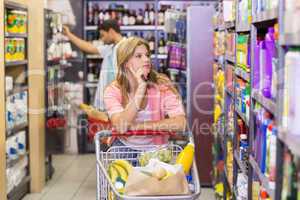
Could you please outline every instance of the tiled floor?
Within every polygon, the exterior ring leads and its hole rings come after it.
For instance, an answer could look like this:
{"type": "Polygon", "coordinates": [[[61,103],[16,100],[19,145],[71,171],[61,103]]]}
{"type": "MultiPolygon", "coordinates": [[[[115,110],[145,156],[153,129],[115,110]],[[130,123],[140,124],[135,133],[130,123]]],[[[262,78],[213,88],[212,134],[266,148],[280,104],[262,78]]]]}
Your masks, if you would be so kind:
{"type": "MultiPolygon", "coordinates": [[[[95,155],[89,154],[91,155],[64,155],[54,156],[53,161],[55,169],[55,173],[51,181],[49,181],[41,193],[28,195],[22,200],[88,200],[95,200],[96,190],[96,178],[95,159],[95,155]]],[[[214,192],[210,189],[202,189],[200,200],[214,200],[214,192]]]]}

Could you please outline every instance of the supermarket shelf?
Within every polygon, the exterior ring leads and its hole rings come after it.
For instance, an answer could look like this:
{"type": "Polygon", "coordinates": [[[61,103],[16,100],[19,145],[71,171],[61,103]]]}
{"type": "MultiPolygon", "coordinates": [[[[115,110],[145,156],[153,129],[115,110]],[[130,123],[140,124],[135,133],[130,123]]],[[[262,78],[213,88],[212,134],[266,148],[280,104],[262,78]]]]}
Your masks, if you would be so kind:
{"type": "Polygon", "coordinates": [[[251,28],[251,25],[249,24],[238,24],[237,26],[237,30],[235,31],[240,32],[250,32],[251,28]]]}
{"type": "MultiPolygon", "coordinates": [[[[164,26],[145,25],[133,25],[131,26],[120,26],[121,31],[132,31],[136,30],[139,31],[137,30],[144,31],[151,31],[158,30],[165,31],[164,26]]],[[[97,30],[97,26],[85,26],[85,30],[88,31],[93,31],[97,30]]]]}
{"type": "Polygon", "coordinates": [[[12,136],[18,132],[22,130],[23,130],[28,127],[28,123],[25,123],[18,125],[10,129],[6,130],[7,137],[11,137],[12,136]]]}
{"type": "Polygon", "coordinates": [[[300,32],[296,33],[290,34],[285,34],[281,35],[279,41],[280,45],[285,46],[299,46],[300,44],[300,32]]]}
{"type": "Polygon", "coordinates": [[[297,156],[300,156],[300,139],[299,135],[289,133],[288,130],[281,128],[279,128],[278,136],[281,141],[291,150],[291,152],[297,156]]]}
{"type": "Polygon", "coordinates": [[[27,7],[25,5],[10,1],[5,1],[5,8],[9,9],[13,9],[27,11],[27,7]]]}
{"type": "Polygon", "coordinates": [[[246,177],[247,175],[247,170],[245,165],[244,164],[239,158],[238,152],[235,150],[234,153],[234,158],[238,164],[239,167],[242,172],[246,177]]]}
{"type": "Polygon", "coordinates": [[[6,67],[17,66],[21,65],[25,65],[29,62],[26,60],[22,60],[24,61],[18,61],[6,62],[5,65],[6,67]]]}
{"type": "Polygon", "coordinates": [[[276,103],[273,101],[265,97],[256,90],[252,91],[252,97],[259,103],[264,107],[271,113],[274,115],[276,115],[276,103]]]}
{"type": "Polygon", "coordinates": [[[8,38],[27,38],[28,36],[27,32],[26,34],[9,33],[5,33],[5,37],[8,38]]]}
{"type": "Polygon", "coordinates": [[[230,22],[225,22],[225,28],[227,29],[231,29],[235,28],[235,21],[228,21],[230,22]]]}
{"type": "Polygon", "coordinates": [[[246,120],[246,118],[245,114],[241,113],[236,107],[235,109],[236,113],[240,116],[247,126],[249,127],[249,122],[250,121],[246,120]]]}
{"type": "Polygon", "coordinates": [[[270,183],[269,179],[263,174],[262,173],[257,163],[253,157],[254,156],[250,155],[249,160],[250,163],[254,171],[258,176],[260,180],[263,187],[264,187],[271,198],[272,199],[274,199],[275,195],[275,188],[271,188],[269,183],[270,183]]]}
{"type": "Polygon", "coordinates": [[[257,23],[261,23],[271,21],[278,19],[278,8],[274,8],[274,9],[267,10],[256,14],[252,16],[254,17],[253,18],[252,23],[257,24],[257,23]]]}
{"type": "Polygon", "coordinates": [[[235,70],[235,74],[244,80],[248,82],[250,82],[250,73],[246,72],[246,71],[239,67],[236,67],[235,70]]]}
{"type": "Polygon", "coordinates": [[[8,199],[9,200],[16,200],[21,199],[27,192],[28,194],[29,189],[30,188],[26,186],[30,181],[31,180],[30,176],[26,176],[21,182],[18,186],[17,186],[7,195],[8,199]]]}
{"type": "Polygon", "coordinates": [[[235,63],[235,59],[234,56],[226,55],[225,57],[227,61],[232,62],[230,63],[235,63]]]}
{"type": "Polygon", "coordinates": [[[24,155],[18,156],[20,157],[14,160],[11,160],[7,161],[7,163],[6,168],[10,168],[16,165],[16,164],[30,154],[29,153],[28,150],[24,155]]]}
{"type": "Polygon", "coordinates": [[[156,54],[158,55],[152,54],[154,55],[151,55],[152,60],[153,59],[157,58],[158,59],[167,59],[168,57],[168,55],[166,54],[156,54]]]}

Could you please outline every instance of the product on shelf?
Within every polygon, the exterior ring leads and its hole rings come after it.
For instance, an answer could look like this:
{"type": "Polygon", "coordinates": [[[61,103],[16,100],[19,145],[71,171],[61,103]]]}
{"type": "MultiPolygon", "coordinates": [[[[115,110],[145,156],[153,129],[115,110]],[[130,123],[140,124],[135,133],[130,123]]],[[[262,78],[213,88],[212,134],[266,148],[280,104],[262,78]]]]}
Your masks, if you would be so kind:
{"type": "Polygon", "coordinates": [[[245,175],[241,173],[238,173],[237,178],[236,188],[237,194],[236,194],[237,196],[236,197],[237,199],[246,200],[248,199],[248,180],[246,176],[245,178],[245,175]]]}
{"type": "MultiPolygon", "coordinates": [[[[87,25],[92,26],[96,25],[101,25],[104,20],[110,19],[114,19],[118,21],[119,25],[129,26],[132,25],[155,25],[155,11],[154,7],[155,7],[153,3],[147,3],[142,7],[135,10],[129,8],[129,4],[121,3],[115,3],[103,4],[99,2],[95,1],[87,1],[87,25]]],[[[159,11],[159,25],[163,25],[164,21],[164,12],[166,8],[161,7],[159,11]]]]}
{"type": "Polygon", "coordinates": [[[6,10],[6,20],[7,20],[5,24],[6,26],[6,30],[8,33],[19,34],[23,34],[27,33],[27,12],[18,10],[6,10]]]}
{"type": "Polygon", "coordinates": [[[254,48],[254,56],[253,75],[253,79],[252,84],[253,88],[257,90],[261,93],[267,98],[276,100],[277,90],[277,77],[276,66],[278,62],[278,58],[276,44],[278,38],[274,27],[269,27],[267,33],[262,40],[259,36],[257,43],[254,48]]]}
{"type": "Polygon", "coordinates": [[[226,164],[227,176],[231,189],[233,185],[233,164],[234,160],[233,155],[233,143],[231,141],[227,141],[227,143],[226,164]]]}
{"type": "Polygon", "coordinates": [[[226,70],[225,68],[226,74],[226,87],[228,91],[232,92],[233,95],[234,87],[234,66],[230,64],[226,64],[226,70]]]}
{"type": "Polygon", "coordinates": [[[300,1],[298,0],[286,0],[288,1],[284,1],[285,12],[284,13],[284,33],[287,34],[299,34],[300,30],[300,26],[298,22],[299,21],[294,19],[298,19],[300,16],[300,1]]]}
{"type": "Polygon", "coordinates": [[[250,115],[250,85],[243,80],[238,78],[236,81],[236,89],[235,87],[236,93],[236,109],[242,113],[243,114],[244,114],[246,119],[245,120],[249,121],[250,115]]]}
{"type": "Polygon", "coordinates": [[[226,54],[227,56],[231,56],[234,57],[235,55],[235,34],[234,32],[230,32],[226,34],[226,54]]]}
{"type": "Polygon", "coordinates": [[[25,59],[25,40],[22,38],[5,38],[5,61],[8,62],[21,61],[25,59]]]}
{"type": "Polygon", "coordinates": [[[284,159],[283,168],[283,179],[282,186],[281,199],[285,200],[292,199],[299,199],[300,190],[299,183],[299,165],[300,167],[299,159],[290,152],[286,150],[285,149],[283,161],[284,159]]]}
{"type": "Polygon", "coordinates": [[[249,138],[248,133],[249,135],[249,130],[246,126],[244,121],[240,119],[238,119],[237,122],[237,129],[239,149],[239,158],[247,167],[248,163],[248,156],[249,158],[248,152],[249,142],[249,138]]]}
{"type": "Polygon", "coordinates": [[[299,78],[300,70],[299,72],[300,60],[300,49],[295,48],[297,49],[290,49],[287,53],[285,57],[285,65],[286,79],[285,77],[286,82],[285,86],[284,95],[285,100],[284,101],[284,115],[283,126],[288,129],[291,134],[299,135],[299,124],[300,116],[299,109],[300,111],[299,104],[300,97],[299,86],[299,78]]]}
{"type": "Polygon", "coordinates": [[[248,72],[250,69],[250,62],[251,58],[250,55],[250,36],[246,34],[238,34],[237,38],[236,51],[236,56],[237,64],[241,67],[248,72]]]}
{"type": "Polygon", "coordinates": [[[223,17],[225,22],[230,22],[235,20],[235,4],[234,0],[229,0],[231,1],[225,1],[221,2],[223,3],[223,17]]]}
{"type": "Polygon", "coordinates": [[[244,24],[250,24],[252,20],[252,2],[249,0],[239,0],[238,3],[238,19],[239,23],[244,24]]]}
{"type": "Polygon", "coordinates": [[[7,97],[6,104],[6,122],[7,126],[5,126],[9,129],[14,128],[14,127],[22,124],[27,123],[28,120],[26,119],[28,118],[27,113],[28,109],[27,102],[27,95],[28,97],[27,91],[25,91],[7,97]]]}
{"type": "Polygon", "coordinates": [[[269,10],[274,9],[278,7],[279,0],[255,0],[256,2],[256,12],[258,13],[260,12],[269,10]]]}
{"type": "Polygon", "coordinates": [[[220,56],[225,54],[225,32],[223,31],[221,32],[214,32],[214,52],[215,50],[214,55],[216,56],[220,56]]]}
{"type": "Polygon", "coordinates": [[[262,173],[268,177],[270,181],[274,183],[275,179],[276,171],[276,148],[277,134],[277,130],[275,122],[272,115],[266,110],[257,103],[255,106],[255,131],[253,147],[254,156],[259,166],[262,173]]]}

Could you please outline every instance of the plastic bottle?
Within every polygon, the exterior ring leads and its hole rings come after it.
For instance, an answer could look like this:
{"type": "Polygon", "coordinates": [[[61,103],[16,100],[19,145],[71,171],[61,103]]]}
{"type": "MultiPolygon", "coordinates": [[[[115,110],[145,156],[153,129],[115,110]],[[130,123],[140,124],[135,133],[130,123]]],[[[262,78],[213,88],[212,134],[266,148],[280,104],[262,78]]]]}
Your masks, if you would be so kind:
{"type": "Polygon", "coordinates": [[[254,61],[253,74],[253,78],[252,87],[257,90],[259,90],[260,78],[260,49],[259,42],[255,45],[254,54],[254,61]]]}
{"type": "Polygon", "coordinates": [[[193,143],[188,143],[186,147],[180,152],[176,160],[176,164],[181,164],[186,175],[187,174],[188,174],[192,166],[194,155],[195,148],[193,143]]]}
{"type": "Polygon", "coordinates": [[[272,61],[275,56],[276,56],[275,49],[276,51],[275,42],[275,38],[274,34],[275,32],[274,27],[270,27],[268,30],[268,34],[267,32],[265,39],[266,49],[266,61],[264,78],[263,89],[263,95],[268,98],[271,98],[272,96],[271,92],[272,88],[272,61]]]}
{"type": "Polygon", "coordinates": [[[265,67],[262,66],[264,66],[265,66],[266,62],[265,58],[266,56],[266,52],[265,41],[261,41],[259,44],[260,50],[259,56],[260,60],[259,62],[261,63],[258,65],[262,67],[259,68],[260,70],[260,81],[259,90],[262,91],[263,89],[263,85],[264,75],[265,67]]]}

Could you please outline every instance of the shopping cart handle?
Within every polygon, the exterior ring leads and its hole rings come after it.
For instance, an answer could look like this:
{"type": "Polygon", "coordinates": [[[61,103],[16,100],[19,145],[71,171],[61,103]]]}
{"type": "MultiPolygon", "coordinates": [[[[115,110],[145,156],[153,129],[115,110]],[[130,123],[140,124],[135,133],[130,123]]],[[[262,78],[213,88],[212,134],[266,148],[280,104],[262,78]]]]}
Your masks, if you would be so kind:
{"type": "Polygon", "coordinates": [[[118,131],[113,130],[112,132],[112,136],[120,136],[124,137],[135,136],[150,136],[167,135],[172,136],[176,135],[176,132],[165,131],[151,130],[129,130],[125,133],[121,133],[123,134],[116,132],[118,131]]]}
{"type": "Polygon", "coordinates": [[[139,136],[156,136],[163,135],[174,136],[178,135],[183,136],[189,136],[190,134],[190,132],[175,132],[156,130],[130,130],[125,133],[119,133],[115,130],[102,130],[96,134],[96,137],[111,137],[111,136],[116,137],[120,137],[139,136]]]}

